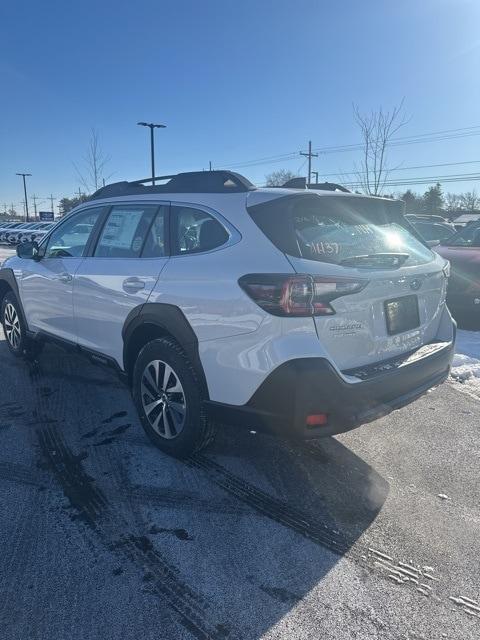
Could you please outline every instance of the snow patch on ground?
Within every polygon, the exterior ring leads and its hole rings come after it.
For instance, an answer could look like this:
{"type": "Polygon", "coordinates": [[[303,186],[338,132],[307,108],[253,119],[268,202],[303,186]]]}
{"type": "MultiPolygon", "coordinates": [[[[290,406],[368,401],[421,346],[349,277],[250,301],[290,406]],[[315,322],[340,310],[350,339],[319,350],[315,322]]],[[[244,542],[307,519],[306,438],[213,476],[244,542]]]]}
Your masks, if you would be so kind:
{"type": "Polygon", "coordinates": [[[465,384],[465,389],[475,395],[480,396],[480,331],[472,331],[461,330],[457,331],[456,351],[452,365],[451,376],[455,381],[465,384]]]}

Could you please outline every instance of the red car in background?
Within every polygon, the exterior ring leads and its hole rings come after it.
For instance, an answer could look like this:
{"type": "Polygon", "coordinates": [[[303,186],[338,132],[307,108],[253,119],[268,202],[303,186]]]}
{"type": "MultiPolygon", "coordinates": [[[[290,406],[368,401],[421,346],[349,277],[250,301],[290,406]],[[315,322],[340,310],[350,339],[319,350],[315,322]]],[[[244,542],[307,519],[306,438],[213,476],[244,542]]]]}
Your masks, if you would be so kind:
{"type": "Polygon", "coordinates": [[[447,302],[454,316],[458,315],[470,320],[480,321],[480,220],[471,223],[451,237],[443,241],[435,249],[441,256],[450,261],[451,272],[447,295],[447,302]]]}

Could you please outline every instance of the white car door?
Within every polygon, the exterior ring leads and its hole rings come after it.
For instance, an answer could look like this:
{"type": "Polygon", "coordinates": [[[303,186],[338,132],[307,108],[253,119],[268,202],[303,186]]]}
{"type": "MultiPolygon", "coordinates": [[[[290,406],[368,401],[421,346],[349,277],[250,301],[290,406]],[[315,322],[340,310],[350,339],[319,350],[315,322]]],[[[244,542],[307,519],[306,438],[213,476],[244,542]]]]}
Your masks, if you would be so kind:
{"type": "Polygon", "coordinates": [[[114,359],[121,367],[123,363],[123,345],[122,330],[128,314],[135,308],[147,301],[168,259],[165,244],[167,219],[169,210],[169,203],[121,204],[112,207],[96,244],[82,262],[74,277],[74,310],[78,344],[114,359]]]}
{"type": "Polygon", "coordinates": [[[97,206],[74,214],[57,227],[49,237],[45,247],[41,246],[40,253],[44,255],[38,260],[28,259],[22,260],[22,271],[20,279],[20,294],[28,328],[33,331],[41,331],[72,342],[76,341],[76,335],[73,316],[73,279],[80,265],[92,234],[99,222],[101,215],[105,208],[97,206]]]}

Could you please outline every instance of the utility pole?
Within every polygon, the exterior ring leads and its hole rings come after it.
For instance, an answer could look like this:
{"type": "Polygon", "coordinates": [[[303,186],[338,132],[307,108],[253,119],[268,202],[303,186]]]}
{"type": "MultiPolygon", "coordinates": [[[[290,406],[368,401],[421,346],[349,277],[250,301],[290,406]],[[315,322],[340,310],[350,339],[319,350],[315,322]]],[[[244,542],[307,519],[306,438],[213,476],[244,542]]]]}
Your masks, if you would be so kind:
{"type": "Polygon", "coordinates": [[[26,186],[26,179],[25,181],[26,176],[30,176],[33,174],[25,173],[16,173],[16,175],[21,176],[22,176],[23,180],[24,191],[25,201],[25,206],[26,222],[29,222],[28,205],[27,193],[26,186]]]}
{"type": "Polygon", "coordinates": [[[37,220],[37,204],[36,206],[37,201],[39,198],[34,194],[32,197],[33,202],[34,206],[34,212],[35,220],[37,220]]]}
{"type": "Polygon", "coordinates": [[[154,140],[154,128],[166,128],[166,125],[160,124],[141,122],[137,122],[138,125],[150,128],[150,136],[151,158],[152,185],[155,185],[155,161],[154,140]]]}
{"type": "Polygon", "coordinates": [[[308,173],[307,188],[311,181],[311,163],[312,157],[318,157],[318,153],[312,153],[312,144],[310,140],[309,142],[308,153],[306,152],[300,152],[300,155],[303,156],[308,157],[308,173]]]}
{"type": "Polygon", "coordinates": [[[209,171],[212,171],[212,163],[213,162],[209,161],[209,171]]]}
{"type": "Polygon", "coordinates": [[[82,193],[80,187],[78,190],[78,198],[81,199],[82,197],[82,193]]]}
{"type": "Polygon", "coordinates": [[[51,194],[50,194],[49,198],[51,202],[51,212],[54,213],[54,206],[53,201],[57,199],[51,194]]]}
{"type": "Polygon", "coordinates": [[[315,183],[318,184],[318,180],[319,172],[317,171],[313,171],[311,172],[315,177],[315,183]]]}

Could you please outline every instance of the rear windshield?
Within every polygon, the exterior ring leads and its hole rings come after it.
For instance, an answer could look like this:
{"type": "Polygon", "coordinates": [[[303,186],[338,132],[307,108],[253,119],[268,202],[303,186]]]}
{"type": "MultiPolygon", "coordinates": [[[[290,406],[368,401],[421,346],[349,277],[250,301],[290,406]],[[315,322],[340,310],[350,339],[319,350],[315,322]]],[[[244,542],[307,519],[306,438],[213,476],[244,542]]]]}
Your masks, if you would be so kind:
{"type": "Polygon", "coordinates": [[[358,198],[346,196],[320,196],[312,194],[294,194],[249,207],[248,211],[255,222],[273,243],[286,254],[317,261],[354,266],[411,266],[428,263],[434,259],[433,253],[415,236],[415,232],[403,215],[403,206],[401,202],[380,199],[358,198]],[[401,256],[401,261],[388,263],[389,257],[401,256]]]}

